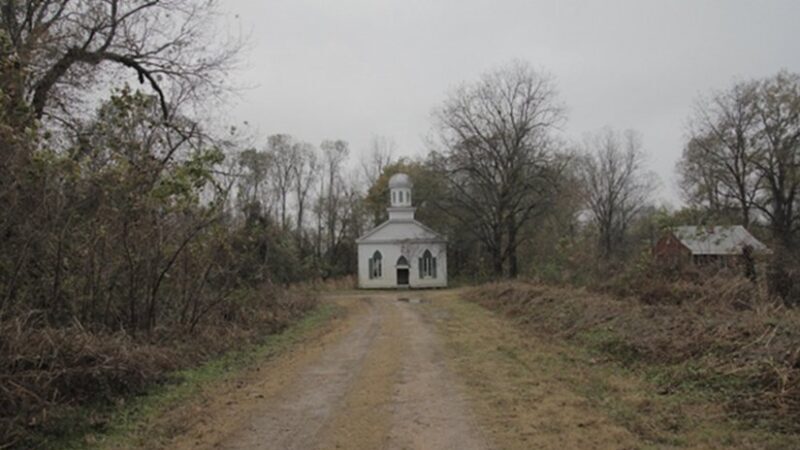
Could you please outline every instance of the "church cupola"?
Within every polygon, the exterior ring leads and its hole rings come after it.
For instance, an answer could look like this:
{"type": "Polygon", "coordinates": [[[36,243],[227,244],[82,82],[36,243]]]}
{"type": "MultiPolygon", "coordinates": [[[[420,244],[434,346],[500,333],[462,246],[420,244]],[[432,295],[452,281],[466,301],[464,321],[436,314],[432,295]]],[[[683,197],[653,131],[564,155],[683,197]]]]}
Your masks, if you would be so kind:
{"type": "Polygon", "coordinates": [[[390,206],[388,209],[390,220],[414,220],[414,208],[412,206],[412,190],[413,184],[409,176],[403,173],[398,173],[389,178],[390,200],[390,206]]]}
{"type": "Polygon", "coordinates": [[[413,185],[408,175],[402,173],[398,173],[389,178],[390,198],[390,205],[393,207],[412,207],[411,196],[411,190],[413,185]]]}

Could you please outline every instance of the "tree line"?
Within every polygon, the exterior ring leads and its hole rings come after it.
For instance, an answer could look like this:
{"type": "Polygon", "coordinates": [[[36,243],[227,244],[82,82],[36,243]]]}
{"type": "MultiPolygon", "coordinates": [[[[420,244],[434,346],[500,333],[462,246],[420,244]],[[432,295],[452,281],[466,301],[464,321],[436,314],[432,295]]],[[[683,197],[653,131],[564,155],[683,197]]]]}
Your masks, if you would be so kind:
{"type": "Polygon", "coordinates": [[[252,146],[236,132],[216,133],[194,112],[225,91],[225,80],[241,45],[235,40],[219,44],[214,23],[216,1],[149,2],[34,0],[25,2],[2,1],[0,135],[3,144],[0,165],[0,319],[32,310],[44,312],[55,324],[78,320],[91,326],[137,332],[173,325],[190,330],[211,316],[245,320],[263,287],[353,275],[357,267],[355,239],[385,218],[388,177],[401,170],[413,176],[418,218],[449,237],[451,277],[474,279],[526,276],[566,281],[605,277],[643,256],[666,225],[681,223],[742,223],[768,239],[777,250],[771,267],[776,293],[790,295],[798,226],[798,153],[800,97],[798,75],[782,72],[766,79],[742,82],[698,100],[691,118],[691,130],[679,168],[688,206],[673,212],[654,205],[655,179],[645,168],[645,140],[637,131],[605,129],[586,134],[582,142],[570,142],[559,131],[567,119],[554,76],[515,60],[453,90],[434,111],[428,154],[415,159],[397,159],[392,139],[375,137],[358,171],[349,165],[351,149],[346,140],[330,139],[316,145],[286,134],[275,134],[252,146]]]}
{"type": "Polygon", "coordinates": [[[791,303],[797,302],[798,260],[798,233],[800,221],[800,76],[783,71],[768,78],[735,83],[731,88],[698,98],[690,117],[689,137],[677,168],[686,205],[676,209],[656,205],[657,177],[647,170],[644,139],[638,131],[607,128],[585,134],[581,142],[570,142],[559,135],[559,125],[566,120],[552,76],[514,61],[452,91],[434,114],[435,140],[430,154],[412,165],[423,185],[421,215],[447,232],[453,243],[450,250],[458,255],[452,268],[458,273],[471,277],[482,273],[488,278],[527,276],[571,281],[608,279],[648,259],[652,247],[668,227],[678,225],[743,225],[773,248],[767,262],[767,279],[771,292],[791,303]]]}
{"type": "Polygon", "coordinates": [[[275,299],[267,295],[272,286],[346,273],[355,264],[344,241],[361,230],[348,205],[356,200],[341,171],[349,150],[345,141],[322,142],[319,151],[284,135],[271,136],[261,149],[245,148],[235,130],[227,134],[210,132],[211,125],[196,112],[226,93],[226,78],[241,49],[241,41],[220,39],[217,2],[185,0],[148,2],[41,0],[21,1],[0,1],[0,152],[0,321],[35,313],[53,326],[80,324],[90,330],[121,330],[132,335],[164,328],[191,331],[204,321],[224,320],[246,322],[253,308],[270,308],[275,299]]]}

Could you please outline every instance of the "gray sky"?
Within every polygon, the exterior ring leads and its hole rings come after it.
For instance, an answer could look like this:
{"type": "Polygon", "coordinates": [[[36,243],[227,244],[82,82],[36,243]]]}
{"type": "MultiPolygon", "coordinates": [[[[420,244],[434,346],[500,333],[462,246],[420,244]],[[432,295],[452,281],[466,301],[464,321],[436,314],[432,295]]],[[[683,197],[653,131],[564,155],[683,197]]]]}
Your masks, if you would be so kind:
{"type": "Polygon", "coordinates": [[[475,80],[484,72],[517,58],[553,74],[569,113],[563,134],[577,142],[583,133],[608,125],[618,129],[634,128],[642,133],[651,168],[662,178],[660,197],[675,203],[679,198],[673,173],[684,139],[686,121],[695,97],[712,89],[728,87],[736,79],[766,76],[783,69],[800,72],[800,0],[661,0],[546,1],[498,0],[414,0],[392,1],[370,0],[225,0],[221,5],[237,18],[251,43],[235,82],[247,88],[231,107],[232,121],[248,121],[259,136],[284,132],[318,145],[326,137],[349,140],[355,162],[374,134],[394,137],[402,157],[426,153],[423,137],[431,130],[431,109],[440,104],[449,90],[462,82],[475,80]]]}

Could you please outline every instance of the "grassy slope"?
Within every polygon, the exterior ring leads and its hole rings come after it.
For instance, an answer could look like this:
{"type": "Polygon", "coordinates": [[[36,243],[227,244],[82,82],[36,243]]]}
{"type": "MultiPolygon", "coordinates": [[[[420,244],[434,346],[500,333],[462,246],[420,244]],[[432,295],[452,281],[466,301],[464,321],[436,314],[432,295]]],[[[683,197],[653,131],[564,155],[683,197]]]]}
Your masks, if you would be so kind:
{"type": "Polygon", "coordinates": [[[507,448],[529,448],[534,442],[537,448],[710,448],[771,449],[800,448],[800,437],[743,424],[730,416],[716,399],[715,393],[697,385],[668,393],[661,388],[658,378],[670,376],[662,371],[671,369],[654,365],[633,367],[608,358],[603,349],[613,337],[599,328],[571,339],[551,338],[537,333],[537,324],[520,317],[513,321],[460,298],[455,294],[448,294],[454,298],[439,303],[449,317],[443,328],[457,370],[466,380],[477,411],[493,431],[495,440],[507,448]]]}
{"type": "Polygon", "coordinates": [[[132,446],[150,447],[147,443],[157,443],[169,438],[176,430],[171,430],[159,425],[158,418],[179,407],[198,400],[199,394],[205,389],[224,380],[235,377],[243,370],[257,363],[279,355],[295,344],[310,339],[323,329],[325,324],[340,312],[339,308],[329,304],[324,304],[317,307],[304,318],[280,334],[268,336],[262,343],[247,348],[229,352],[198,367],[177,372],[170,377],[174,382],[152,387],[147,394],[113,406],[107,405],[77,409],[63,419],[63,434],[59,436],[37,436],[35,448],[50,449],[122,448],[132,446]],[[96,417],[104,417],[99,423],[96,417]]]}

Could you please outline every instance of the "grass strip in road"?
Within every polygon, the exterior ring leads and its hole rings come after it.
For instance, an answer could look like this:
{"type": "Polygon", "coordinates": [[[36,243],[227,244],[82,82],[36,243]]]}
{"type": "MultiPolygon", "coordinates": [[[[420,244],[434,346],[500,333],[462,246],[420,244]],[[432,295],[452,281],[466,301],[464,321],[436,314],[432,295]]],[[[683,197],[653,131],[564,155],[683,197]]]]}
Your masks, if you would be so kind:
{"type": "Polygon", "coordinates": [[[325,325],[343,312],[342,308],[332,304],[321,304],[296,323],[280,333],[266,336],[261,343],[241,349],[228,352],[197,367],[174,372],[169,378],[170,382],[154,386],[144,395],[122,401],[115,405],[96,405],[77,409],[64,419],[64,434],[56,439],[43,437],[40,449],[88,449],[147,447],[170,438],[177,431],[158,424],[158,418],[172,410],[195,401],[203,390],[225,380],[235,377],[247,368],[280,355],[296,344],[311,338],[325,329],[325,325]],[[93,417],[108,417],[101,423],[97,424],[93,417]]]}

